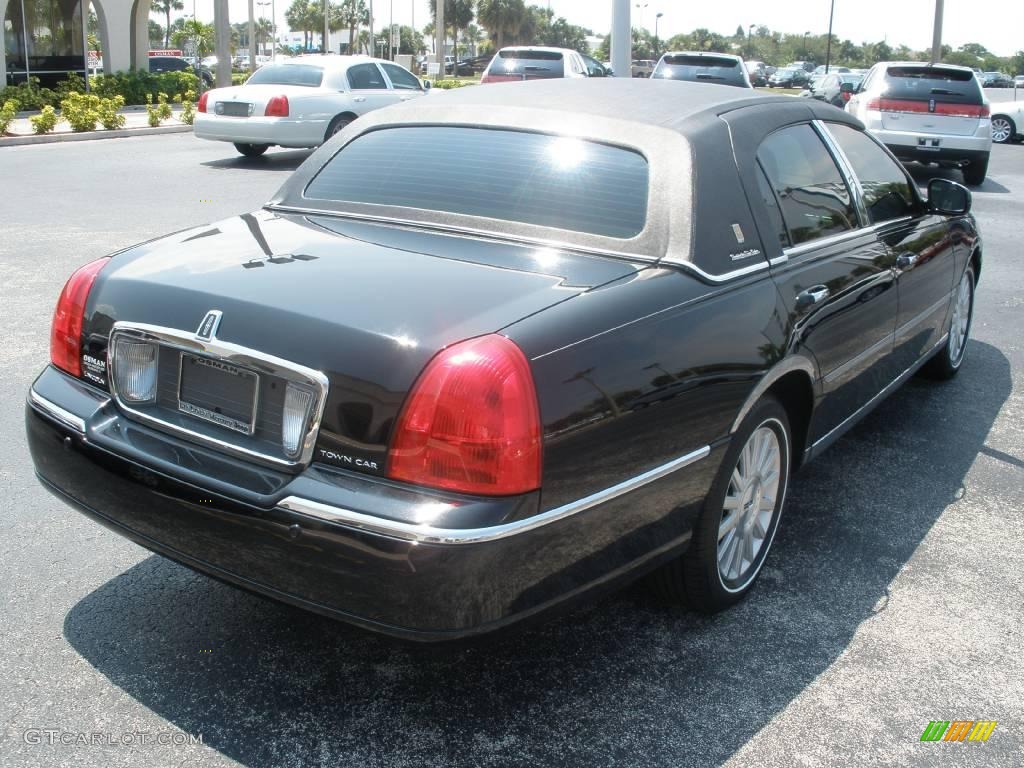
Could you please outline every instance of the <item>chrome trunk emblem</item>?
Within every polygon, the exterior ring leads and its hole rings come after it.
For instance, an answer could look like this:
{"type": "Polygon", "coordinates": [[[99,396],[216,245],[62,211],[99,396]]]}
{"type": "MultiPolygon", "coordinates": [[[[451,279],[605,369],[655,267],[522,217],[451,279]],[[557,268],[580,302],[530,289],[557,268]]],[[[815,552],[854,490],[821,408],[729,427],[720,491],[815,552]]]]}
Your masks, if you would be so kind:
{"type": "Polygon", "coordinates": [[[211,341],[215,339],[223,313],[219,310],[209,310],[197,329],[195,336],[198,340],[211,341]]]}

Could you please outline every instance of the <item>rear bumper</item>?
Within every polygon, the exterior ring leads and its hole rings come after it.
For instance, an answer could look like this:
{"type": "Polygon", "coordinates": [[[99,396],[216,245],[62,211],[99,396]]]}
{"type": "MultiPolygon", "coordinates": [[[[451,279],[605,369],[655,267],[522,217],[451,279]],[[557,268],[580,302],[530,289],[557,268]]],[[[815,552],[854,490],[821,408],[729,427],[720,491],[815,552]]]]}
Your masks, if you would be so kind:
{"type": "Polygon", "coordinates": [[[969,162],[984,159],[991,151],[991,128],[989,119],[979,120],[979,128],[975,134],[963,136],[887,130],[874,128],[869,125],[869,130],[899,158],[905,160],[956,162],[969,162]],[[932,146],[932,140],[938,140],[939,147],[932,146]]]}
{"type": "Polygon", "coordinates": [[[236,143],[267,144],[289,147],[314,147],[322,143],[328,126],[328,121],[296,118],[238,117],[228,117],[199,112],[194,119],[193,132],[198,138],[236,143]]]}
{"type": "Polygon", "coordinates": [[[93,519],[146,548],[203,573],[266,596],[382,632],[417,640],[445,640],[486,632],[542,612],[573,597],[629,579],[680,553],[689,541],[690,530],[718,462],[725,447],[700,449],[630,488],[538,514],[538,493],[507,499],[481,499],[435,494],[316,465],[297,475],[255,467],[124,420],[103,393],[48,367],[34,384],[26,408],[26,432],[37,475],[49,490],[93,519]]]}

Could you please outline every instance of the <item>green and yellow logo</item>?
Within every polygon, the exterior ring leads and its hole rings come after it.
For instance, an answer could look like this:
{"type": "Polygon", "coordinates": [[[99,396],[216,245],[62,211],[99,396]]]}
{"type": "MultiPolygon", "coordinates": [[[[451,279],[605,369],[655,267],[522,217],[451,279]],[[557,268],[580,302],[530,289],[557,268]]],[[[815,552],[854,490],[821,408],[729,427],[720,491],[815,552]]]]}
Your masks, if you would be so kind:
{"type": "Polygon", "coordinates": [[[982,742],[987,741],[997,725],[997,721],[930,721],[921,736],[919,741],[926,742],[946,741],[951,742],[978,741],[982,742]]]}

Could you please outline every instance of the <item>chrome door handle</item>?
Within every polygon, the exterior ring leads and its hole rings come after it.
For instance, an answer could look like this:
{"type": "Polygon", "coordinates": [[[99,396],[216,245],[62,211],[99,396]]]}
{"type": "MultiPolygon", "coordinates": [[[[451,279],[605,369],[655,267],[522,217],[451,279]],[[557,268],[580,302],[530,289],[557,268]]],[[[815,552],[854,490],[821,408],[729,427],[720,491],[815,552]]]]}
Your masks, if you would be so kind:
{"type": "Polygon", "coordinates": [[[909,269],[914,267],[920,258],[920,255],[912,252],[906,252],[897,256],[896,265],[899,269],[909,269]]]}
{"type": "Polygon", "coordinates": [[[830,294],[829,288],[824,285],[818,285],[807,289],[799,293],[796,298],[797,308],[805,309],[818,304],[827,299],[830,294]]]}
{"type": "Polygon", "coordinates": [[[402,96],[400,96],[400,100],[403,101],[407,101],[411,99],[413,97],[406,95],[402,96]]]}
{"type": "Polygon", "coordinates": [[[353,98],[354,103],[355,102],[365,102],[365,97],[358,96],[353,98]]]}

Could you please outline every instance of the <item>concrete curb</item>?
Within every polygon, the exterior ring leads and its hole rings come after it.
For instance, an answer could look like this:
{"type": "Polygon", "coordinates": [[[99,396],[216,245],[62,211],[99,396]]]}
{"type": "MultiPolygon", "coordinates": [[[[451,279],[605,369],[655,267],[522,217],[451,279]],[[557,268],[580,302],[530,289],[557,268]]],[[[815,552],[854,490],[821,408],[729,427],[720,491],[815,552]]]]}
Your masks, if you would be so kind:
{"type": "Polygon", "coordinates": [[[145,127],[128,129],[93,131],[81,133],[69,133],[22,136],[0,137],[0,147],[94,140],[122,138],[151,135],[192,132],[192,125],[170,125],[153,128],[145,127]]]}

